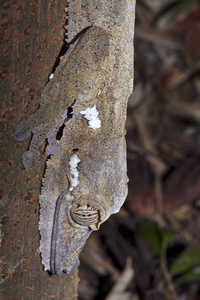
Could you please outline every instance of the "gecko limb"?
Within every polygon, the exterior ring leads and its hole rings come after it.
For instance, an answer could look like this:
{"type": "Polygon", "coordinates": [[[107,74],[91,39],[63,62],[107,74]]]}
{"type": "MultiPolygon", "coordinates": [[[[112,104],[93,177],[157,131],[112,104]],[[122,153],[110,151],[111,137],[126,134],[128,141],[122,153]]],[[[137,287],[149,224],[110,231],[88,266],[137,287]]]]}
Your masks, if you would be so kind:
{"type": "Polygon", "coordinates": [[[36,167],[38,159],[40,153],[38,149],[38,145],[40,145],[45,138],[46,137],[46,133],[44,132],[42,133],[37,133],[33,135],[29,148],[29,150],[25,152],[22,156],[22,162],[26,170],[27,169],[32,169],[36,167]]]}
{"type": "Polygon", "coordinates": [[[62,58],[56,70],[53,77],[46,86],[43,91],[40,107],[29,119],[23,120],[16,126],[14,133],[14,137],[16,141],[21,141],[33,133],[33,137],[29,150],[23,156],[22,163],[26,169],[31,169],[35,167],[37,163],[39,147],[43,140],[48,139],[48,144],[45,155],[55,154],[59,149],[56,137],[60,127],[62,126],[66,118],[68,108],[73,105],[75,113],[79,113],[89,106],[93,106],[97,100],[97,96],[105,79],[105,74],[106,64],[109,53],[109,37],[107,33],[103,28],[96,26],[90,26],[81,36],[62,58]]]}

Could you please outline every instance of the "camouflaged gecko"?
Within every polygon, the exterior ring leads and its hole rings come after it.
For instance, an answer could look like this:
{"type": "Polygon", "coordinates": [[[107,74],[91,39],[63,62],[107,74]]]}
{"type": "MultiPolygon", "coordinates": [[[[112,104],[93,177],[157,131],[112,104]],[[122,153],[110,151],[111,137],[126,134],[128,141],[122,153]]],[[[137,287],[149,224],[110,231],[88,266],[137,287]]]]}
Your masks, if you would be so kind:
{"type": "Polygon", "coordinates": [[[26,169],[34,168],[38,162],[39,148],[42,141],[47,138],[48,142],[45,155],[52,155],[48,160],[40,200],[40,217],[39,228],[41,237],[40,248],[44,268],[54,274],[60,275],[67,274],[76,267],[79,262],[79,254],[92,230],[96,230],[110,215],[119,211],[127,195],[127,182],[125,128],[127,101],[133,87],[133,38],[135,1],[122,0],[98,1],[77,0],[71,1],[67,10],[69,15],[68,36],[69,43],[77,34],[85,30],[75,44],[71,45],[69,50],[63,57],[52,78],[43,91],[40,108],[28,119],[21,121],[15,129],[15,139],[20,142],[32,132],[33,136],[29,149],[23,156],[22,163],[26,169]],[[65,126],[61,140],[56,140],[57,132],[64,122],[65,126]],[[66,118],[69,106],[71,110],[72,118],[66,118]]]}
{"type": "Polygon", "coordinates": [[[43,92],[40,107],[29,119],[25,119],[20,122],[15,129],[14,136],[16,141],[21,141],[32,133],[34,134],[28,151],[23,154],[22,162],[26,170],[36,167],[39,154],[39,146],[44,139],[48,137],[48,145],[44,155],[48,156],[54,154],[58,151],[58,144],[56,139],[56,135],[60,127],[63,125],[64,121],[67,117],[68,108],[70,107],[76,102],[77,110],[79,108],[83,109],[95,104],[97,95],[101,88],[103,83],[106,63],[109,52],[109,40],[107,32],[99,27],[93,26],[93,28],[88,29],[84,35],[76,43],[75,47],[64,56],[62,58],[61,62],[53,76],[54,78],[48,83],[43,92]]]}

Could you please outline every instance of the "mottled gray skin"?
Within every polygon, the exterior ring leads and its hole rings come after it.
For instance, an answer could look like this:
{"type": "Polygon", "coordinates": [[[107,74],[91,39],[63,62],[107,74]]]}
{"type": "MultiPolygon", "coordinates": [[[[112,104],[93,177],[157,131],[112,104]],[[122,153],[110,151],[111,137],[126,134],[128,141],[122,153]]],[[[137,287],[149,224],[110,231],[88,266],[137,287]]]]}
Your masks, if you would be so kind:
{"type": "Polygon", "coordinates": [[[68,273],[76,267],[79,262],[79,254],[92,230],[97,230],[101,224],[112,214],[118,212],[125,200],[127,193],[127,179],[125,133],[125,128],[127,101],[133,87],[133,46],[134,14],[135,0],[95,0],[91,1],[85,0],[70,1],[68,11],[69,15],[68,36],[68,42],[84,29],[90,27],[63,58],[55,72],[54,77],[43,91],[40,109],[26,121],[22,121],[17,127],[15,133],[16,140],[23,140],[32,130],[34,137],[29,149],[24,155],[22,161],[26,169],[36,166],[38,158],[38,147],[42,140],[47,137],[49,144],[46,151],[46,155],[54,153],[48,161],[40,197],[40,217],[39,228],[41,236],[40,250],[44,269],[61,276],[68,273]],[[98,212],[98,222],[85,226],[79,224],[72,219],[72,213],[77,207],[81,208],[90,207],[98,212]],[[101,123],[101,127],[97,129],[89,128],[88,122],[80,112],[95,105],[96,105],[101,123]],[[73,178],[69,163],[71,158],[75,153],[80,160],[76,168],[78,173],[79,179],[77,186],[73,187],[73,178]],[[71,107],[73,117],[65,121],[65,126],[61,140],[56,142],[55,134],[65,118],[69,106],[71,107]]]}
{"type": "Polygon", "coordinates": [[[41,206],[39,227],[41,236],[41,241],[40,250],[42,254],[42,260],[46,270],[48,270],[58,275],[63,275],[69,273],[79,262],[79,254],[86,240],[91,232],[98,229],[100,224],[106,220],[112,213],[118,212],[127,195],[126,155],[125,137],[123,136],[110,140],[111,136],[108,138],[89,129],[83,120],[77,120],[74,118],[67,122],[69,127],[65,130],[63,138],[60,145],[60,151],[49,160],[45,177],[43,181],[43,189],[40,198],[40,202],[41,206]],[[76,224],[72,219],[70,215],[70,208],[75,204],[83,205],[87,204],[99,210],[100,217],[98,223],[89,227],[76,224]],[[76,153],[80,159],[78,166],[79,176],[80,184],[70,192],[67,188],[71,182],[69,166],[68,162],[74,153],[74,149],[76,149],[76,153]],[[54,203],[55,207],[53,219],[53,224],[50,224],[50,217],[52,209],[51,204],[54,203]],[[53,231],[50,244],[49,236],[48,225],[53,231]],[[91,138],[88,138],[89,131],[91,138]],[[79,127],[79,132],[76,131],[79,127]],[[57,200],[55,205],[55,199],[57,200]]]}
{"type": "Polygon", "coordinates": [[[90,104],[95,103],[96,96],[102,87],[104,80],[104,76],[106,63],[109,53],[109,40],[107,32],[99,27],[94,26],[87,30],[73,47],[63,56],[59,65],[54,74],[54,76],[43,90],[41,102],[39,109],[31,116],[27,119],[22,120],[16,127],[14,133],[14,137],[16,141],[22,141],[33,132],[33,137],[28,151],[23,154],[22,162],[26,170],[36,167],[39,154],[39,146],[45,138],[48,138],[48,145],[45,152],[45,155],[55,154],[58,150],[58,144],[56,140],[56,135],[60,127],[63,125],[64,121],[67,117],[67,111],[69,107],[76,102],[81,105],[78,109],[83,109],[90,104]]]}

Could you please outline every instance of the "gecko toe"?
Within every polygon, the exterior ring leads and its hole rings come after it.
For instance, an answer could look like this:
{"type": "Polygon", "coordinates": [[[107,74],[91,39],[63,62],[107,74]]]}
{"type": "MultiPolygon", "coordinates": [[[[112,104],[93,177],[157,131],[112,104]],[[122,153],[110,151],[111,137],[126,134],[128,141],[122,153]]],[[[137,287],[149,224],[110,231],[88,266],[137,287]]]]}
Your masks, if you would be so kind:
{"type": "Polygon", "coordinates": [[[14,139],[18,142],[22,141],[23,140],[30,135],[30,131],[31,130],[27,129],[27,119],[23,119],[25,120],[21,120],[17,125],[14,130],[14,139]]]}
{"type": "Polygon", "coordinates": [[[59,146],[57,144],[51,145],[49,145],[51,144],[47,145],[44,155],[46,156],[50,156],[49,155],[57,153],[59,149],[59,146]]]}
{"type": "Polygon", "coordinates": [[[23,154],[22,159],[22,163],[24,167],[27,171],[27,169],[32,169],[36,167],[37,165],[39,155],[39,151],[38,153],[34,153],[34,156],[33,153],[31,151],[27,151],[23,154]]]}

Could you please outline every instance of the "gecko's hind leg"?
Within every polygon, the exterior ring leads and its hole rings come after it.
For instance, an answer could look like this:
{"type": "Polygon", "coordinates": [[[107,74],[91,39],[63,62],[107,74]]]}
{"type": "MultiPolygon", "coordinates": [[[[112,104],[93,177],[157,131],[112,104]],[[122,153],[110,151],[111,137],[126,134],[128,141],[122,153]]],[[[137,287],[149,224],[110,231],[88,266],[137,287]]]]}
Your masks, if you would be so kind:
{"type": "Polygon", "coordinates": [[[14,139],[19,142],[23,140],[30,135],[31,131],[31,128],[29,119],[23,119],[25,120],[21,120],[17,125],[14,130],[14,139]]]}
{"type": "Polygon", "coordinates": [[[35,128],[40,124],[43,117],[44,113],[42,109],[38,109],[36,112],[31,115],[28,119],[24,119],[19,122],[16,126],[14,130],[14,139],[19,142],[23,140],[31,134],[31,130],[33,133],[34,128],[35,128]]]}

